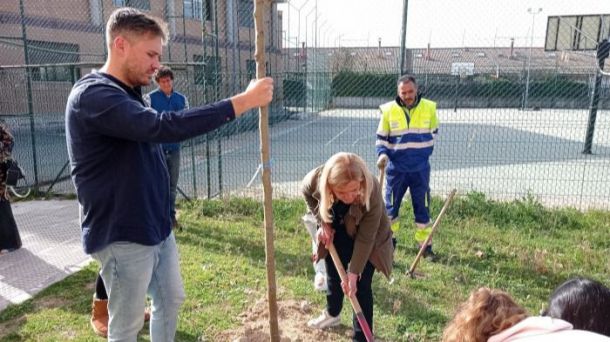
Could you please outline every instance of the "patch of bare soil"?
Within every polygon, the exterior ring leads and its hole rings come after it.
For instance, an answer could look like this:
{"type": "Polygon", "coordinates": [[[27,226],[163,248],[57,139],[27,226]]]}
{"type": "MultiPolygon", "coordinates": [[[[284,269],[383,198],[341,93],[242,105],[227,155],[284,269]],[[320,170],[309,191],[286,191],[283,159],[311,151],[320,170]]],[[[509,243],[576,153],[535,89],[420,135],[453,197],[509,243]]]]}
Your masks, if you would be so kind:
{"type": "MultiPolygon", "coordinates": [[[[320,314],[317,310],[314,311],[309,303],[305,301],[300,302],[293,300],[278,301],[278,322],[281,341],[286,342],[327,341],[346,341],[350,340],[352,333],[351,320],[348,325],[342,324],[337,327],[324,330],[310,329],[307,325],[307,321],[320,314]]],[[[252,307],[239,315],[243,323],[241,327],[231,330],[223,332],[218,336],[217,340],[221,341],[244,342],[266,342],[270,341],[269,327],[268,303],[264,298],[255,303],[252,307]]]]}
{"type": "Polygon", "coordinates": [[[66,306],[69,304],[69,301],[65,299],[53,297],[44,297],[35,301],[35,305],[38,310],[46,309],[51,308],[58,308],[66,306]]]}
{"type": "Polygon", "coordinates": [[[24,314],[20,316],[12,319],[4,323],[0,323],[0,339],[2,339],[10,334],[15,331],[18,327],[26,322],[26,318],[24,314]]]}

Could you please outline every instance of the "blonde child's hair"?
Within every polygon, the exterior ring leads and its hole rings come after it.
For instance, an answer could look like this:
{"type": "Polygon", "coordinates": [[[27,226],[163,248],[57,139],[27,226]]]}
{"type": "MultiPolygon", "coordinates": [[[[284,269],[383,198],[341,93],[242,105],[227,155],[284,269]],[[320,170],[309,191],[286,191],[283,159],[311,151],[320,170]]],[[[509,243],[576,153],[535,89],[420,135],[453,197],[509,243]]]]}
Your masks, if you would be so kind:
{"type": "Polygon", "coordinates": [[[494,290],[483,287],[473,291],[468,300],[460,305],[457,312],[452,320],[445,328],[443,334],[442,342],[486,342],[490,337],[499,333],[511,327],[524,319],[528,316],[524,308],[520,306],[505,292],[498,290],[494,290]]]}
{"type": "Polygon", "coordinates": [[[357,200],[360,204],[364,205],[367,211],[370,209],[370,199],[373,187],[373,177],[369,171],[363,159],[359,156],[355,154],[346,152],[339,152],[328,159],[324,166],[319,180],[318,187],[321,197],[319,205],[319,213],[323,221],[328,223],[332,222],[332,216],[331,209],[335,199],[333,193],[333,188],[344,186],[352,181],[356,181],[360,182],[360,193],[357,200]]]}

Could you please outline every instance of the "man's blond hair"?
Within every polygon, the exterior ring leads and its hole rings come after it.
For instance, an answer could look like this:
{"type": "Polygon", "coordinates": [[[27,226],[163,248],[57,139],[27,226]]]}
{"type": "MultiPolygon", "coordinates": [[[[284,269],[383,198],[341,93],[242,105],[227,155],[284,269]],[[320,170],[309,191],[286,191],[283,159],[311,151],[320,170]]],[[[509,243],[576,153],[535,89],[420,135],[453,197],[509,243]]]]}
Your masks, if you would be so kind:
{"type": "Polygon", "coordinates": [[[112,46],[112,43],[117,36],[122,35],[129,39],[132,36],[152,35],[153,36],[161,37],[164,45],[168,39],[168,31],[167,24],[162,20],[156,17],[143,13],[136,9],[127,7],[116,9],[109,17],[106,27],[106,44],[110,50],[112,46]]]}

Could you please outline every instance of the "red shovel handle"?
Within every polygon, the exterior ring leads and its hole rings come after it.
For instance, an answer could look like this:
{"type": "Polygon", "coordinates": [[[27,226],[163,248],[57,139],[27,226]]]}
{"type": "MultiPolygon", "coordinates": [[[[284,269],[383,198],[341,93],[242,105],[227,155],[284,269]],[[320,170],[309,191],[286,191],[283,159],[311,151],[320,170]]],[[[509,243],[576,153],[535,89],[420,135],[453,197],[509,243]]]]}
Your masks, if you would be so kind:
{"type": "MultiPolygon", "coordinates": [[[[358,321],[366,338],[367,342],[374,342],[374,337],[368,324],[363,314],[362,309],[356,297],[354,296],[348,296],[355,313],[358,321]]],[[[339,274],[341,279],[343,283],[348,283],[347,275],[344,269],[333,243],[331,243],[327,246],[327,250],[328,249],[334,264],[339,274]]]]}

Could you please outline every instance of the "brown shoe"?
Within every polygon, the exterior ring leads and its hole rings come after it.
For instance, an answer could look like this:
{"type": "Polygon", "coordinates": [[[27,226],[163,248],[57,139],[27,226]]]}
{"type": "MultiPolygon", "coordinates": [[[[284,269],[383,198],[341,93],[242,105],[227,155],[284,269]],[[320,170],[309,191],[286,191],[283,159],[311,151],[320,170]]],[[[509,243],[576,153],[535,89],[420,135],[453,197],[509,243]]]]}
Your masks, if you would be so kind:
{"type": "Polygon", "coordinates": [[[93,298],[92,307],[92,315],[90,321],[92,327],[95,333],[99,336],[103,337],[107,337],[108,333],[108,323],[109,319],[108,312],[108,301],[93,298]]]}

